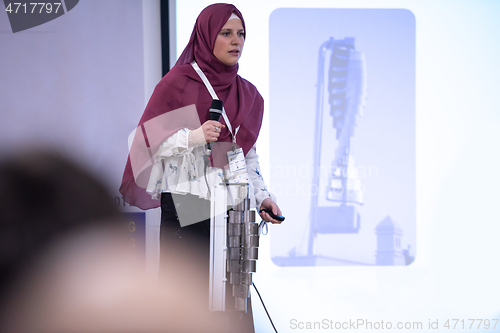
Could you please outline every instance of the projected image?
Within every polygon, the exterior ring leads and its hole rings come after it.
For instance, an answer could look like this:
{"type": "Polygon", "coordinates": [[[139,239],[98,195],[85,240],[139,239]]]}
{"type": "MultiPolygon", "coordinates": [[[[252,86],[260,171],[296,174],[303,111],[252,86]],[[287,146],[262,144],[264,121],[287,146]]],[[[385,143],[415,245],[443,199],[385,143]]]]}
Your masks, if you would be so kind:
{"type": "Polygon", "coordinates": [[[273,262],[279,266],[394,265],[410,265],[415,259],[416,252],[415,197],[415,18],[408,10],[386,9],[277,9],[270,16],[270,126],[272,191],[280,198],[280,206],[288,218],[283,231],[271,234],[271,253],[273,262]]]}

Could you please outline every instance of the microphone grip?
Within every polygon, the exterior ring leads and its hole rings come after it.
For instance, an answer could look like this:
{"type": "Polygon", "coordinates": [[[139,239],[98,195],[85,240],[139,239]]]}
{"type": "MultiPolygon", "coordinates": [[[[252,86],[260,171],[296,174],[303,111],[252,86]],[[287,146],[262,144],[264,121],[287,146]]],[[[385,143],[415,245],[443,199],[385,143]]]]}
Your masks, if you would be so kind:
{"type": "MultiPolygon", "coordinates": [[[[219,121],[223,111],[223,105],[222,101],[215,99],[214,99],[209,110],[209,120],[218,121],[219,121]]],[[[207,146],[208,150],[212,150],[212,143],[208,143],[207,146]]]]}
{"type": "Polygon", "coordinates": [[[213,110],[215,111],[210,110],[209,115],[209,120],[218,121],[220,120],[221,114],[222,113],[216,112],[219,110],[213,110]]]}

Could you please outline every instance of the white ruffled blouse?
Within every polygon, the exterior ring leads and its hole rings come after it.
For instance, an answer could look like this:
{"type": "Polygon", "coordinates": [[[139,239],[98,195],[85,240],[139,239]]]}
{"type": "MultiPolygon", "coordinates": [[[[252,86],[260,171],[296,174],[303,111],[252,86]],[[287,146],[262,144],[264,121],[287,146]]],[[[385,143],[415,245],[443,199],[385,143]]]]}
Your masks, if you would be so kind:
{"type": "MultiPolygon", "coordinates": [[[[152,169],[147,190],[152,195],[152,199],[159,200],[162,192],[168,192],[180,194],[184,194],[188,193],[210,200],[206,182],[211,187],[220,184],[223,180],[223,171],[219,168],[208,167],[206,181],[204,174],[204,146],[189,147],[188,140],[190,130],[183,128],[163,142],[155,155],[155,163],[152,169]]],[[[274,196],[269,192],[262,176],[255,144],[248,152],[245,158],[249,181],[251,208],[258,208],[266,198],[270,198],[275,201],[274,196]]]]}

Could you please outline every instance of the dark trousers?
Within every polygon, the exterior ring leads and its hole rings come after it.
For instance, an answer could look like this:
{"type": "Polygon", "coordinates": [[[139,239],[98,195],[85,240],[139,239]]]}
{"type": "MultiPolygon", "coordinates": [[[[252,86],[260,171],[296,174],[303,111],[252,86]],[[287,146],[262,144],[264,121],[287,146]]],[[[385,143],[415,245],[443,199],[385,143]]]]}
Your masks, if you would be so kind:
{"type": "MultiPolygon", "coordinates": [[[[210,245],[210,220],[206,220],[186,226],[181,227],[178,220],[177,209],[189,209],[189,207],[180,207],[178,203],[186,200],[173,200],[171,193],[163,193],[161,199],[161,214],[160,247],[161,251],[160,262],[160,278],[165,279],[171,284],[179,287],[174,288],[179,294],[189,298],[187,303],[193,305],[185,311],[193,311],[193,320],[207,320],[207,325],[199,332],[255,333],[250,299],[247,313],[228,310],[223,313],[209,312],[209,267],[210,245]]],[[[191,204],[197,200],[205,200],[192,197],[191,204]]],[[[227,291],[227,297],[232,297],[227,291]]],[[[228,299],[227,304],[233,304],[228,299]]]]}

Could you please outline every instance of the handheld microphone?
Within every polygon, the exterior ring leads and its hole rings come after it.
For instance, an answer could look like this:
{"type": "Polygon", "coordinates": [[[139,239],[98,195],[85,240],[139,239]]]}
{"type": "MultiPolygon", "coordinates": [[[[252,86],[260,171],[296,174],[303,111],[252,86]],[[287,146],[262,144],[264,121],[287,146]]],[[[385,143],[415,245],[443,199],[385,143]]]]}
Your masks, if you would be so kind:
{"type": "MultiPolygon", "coordinates": [[[[217,99],[213,99],[209,111],[209,120],[219,121],[220,118],[222,114],[223,105],[222,101],[217,99]]],[[[211,150],[212,146],[211,142],[207,144],[208,149],[211,150]]]]}
{"type": "MultiPolygon", "coordinates": [[[[222,101],[217,99],[213,99],[209,110],[209,120],[218,121],[219,121],[223,111],[223,105],[222,101]]],[[[209,187],[208,181],[206,175],[209,162],[209,158],[211,154],[212,144],[210,141],[206,146],[207,148],[205,151],[203,158],[204,160],[204,168],[205,180],[207,187],[209,195],[211,196],[210,185],[209,187]]]]}

